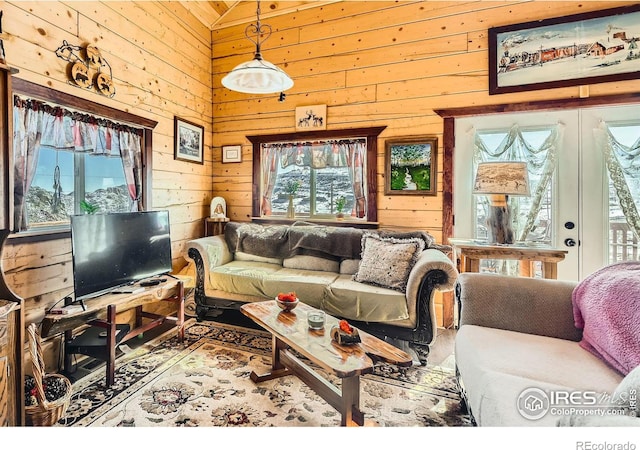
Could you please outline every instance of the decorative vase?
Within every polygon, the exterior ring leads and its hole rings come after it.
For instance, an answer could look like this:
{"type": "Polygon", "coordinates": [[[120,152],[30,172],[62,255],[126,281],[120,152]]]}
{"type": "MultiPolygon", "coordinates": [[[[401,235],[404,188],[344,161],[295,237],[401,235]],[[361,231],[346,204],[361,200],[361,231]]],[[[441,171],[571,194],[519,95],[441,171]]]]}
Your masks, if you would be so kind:
{"type": "Polygon", "coordinates": [[[294,197],[293,195],[289,195],[289,201],[287,211],[287,218],[294,218],[295,216],[295,212],[294,205],[293,201],[294,197]]]}

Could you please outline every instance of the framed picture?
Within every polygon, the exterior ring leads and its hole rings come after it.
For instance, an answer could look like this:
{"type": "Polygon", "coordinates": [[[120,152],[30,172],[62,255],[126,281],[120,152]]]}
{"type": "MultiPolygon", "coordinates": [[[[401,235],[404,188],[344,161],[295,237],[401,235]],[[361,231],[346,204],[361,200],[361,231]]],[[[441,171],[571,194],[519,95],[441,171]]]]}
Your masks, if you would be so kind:
{"type": "Polygon", "coordinates": [[[204,160],[203,155],[203,139],[204,127],[180,118],[174,116],[174,159],[202,164],[204,160]]]}
{"type": "Polygon", "coordinates": [[[222,146],[222,163],[234,163],[242,161],[242,150],[241,145],[234,145],[230,146],[222,146]]]}
{"type": "Polygon", "coordinates": [[[437,137],[409,137],[402,139],[391,139],[386,142],[385,155],[386,170],[385,175],[385,195],[428,195],[433,196],[437,195],[436,191],[437,157],[437,137]]]}
{"type": "Polygon", "coordinates": [[[497,94],[636,79],[640,76],[640,4],[493,28],[489,28],[489,94],[497,94]]]}
{"type": "Polygon", "coordinates": [[[325,130],[327,125],[326,121],[327,111],[326,105],[312,105],[306,106],[296,107],[295,113],[296,131],[319,130],[325,130]]]}

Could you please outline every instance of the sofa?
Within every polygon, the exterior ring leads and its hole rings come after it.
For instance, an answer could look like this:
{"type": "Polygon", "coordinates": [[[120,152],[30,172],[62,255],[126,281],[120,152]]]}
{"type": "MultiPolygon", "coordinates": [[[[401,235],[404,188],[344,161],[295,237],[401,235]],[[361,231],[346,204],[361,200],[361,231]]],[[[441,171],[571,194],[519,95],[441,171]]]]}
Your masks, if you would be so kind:
{"type": "Polygon", "coordinates": [[[435,291],[452,291],[459,272],[445,252],[450,248],[436,244],[432,236],[425,232],[400,232],[389,230],[369,230],[346,226],[327,226],[301,222],[289,224],[256,224],[231,221],[227,224],[223,234],[193,240],[187,243],[187,256],[195,266],[195,298],[197,318],[201,320],[207,316],[219,314],[230,309],[239,309],[243,303],[274,299],[281,292],[295,292],[301,301],[339,318],[347,319],[355,326],[380,338],[405,340],[416,353],[420,363],[425,364],[437,327],[434,303],[435,291]]]}
{"type": "Polygon", "coordinates": [[[637,301],[640,295],[640,262],[609,269],[592,275],[579,283],[559,280],[511,277],[484,273],[461,273],[455,287],[458,321],[454,347],[457,376],[467,408],[477,426],[640,426],[635,391],[640,392],[640,332],[637,301]],[[602,305],[610,305],[621,314],[602,314],[602,305]],[[580,306],[579,299],[587,297],[587,292],[593,300],[589,307],[580,306]],[[607,340],[617,343],[598,345],[607,340]]]}

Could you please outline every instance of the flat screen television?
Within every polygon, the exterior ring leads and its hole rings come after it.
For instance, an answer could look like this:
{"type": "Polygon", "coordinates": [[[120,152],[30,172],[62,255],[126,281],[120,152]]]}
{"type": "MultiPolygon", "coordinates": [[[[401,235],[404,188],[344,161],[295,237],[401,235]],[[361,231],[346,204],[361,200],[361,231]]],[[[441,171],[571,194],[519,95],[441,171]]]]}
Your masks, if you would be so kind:
{"type": "Polygon", "coordinates": [[[76,300],[98,296],[120,287],[132,284],[141,279],[170,273],[172,266],[169,212],[165,211],[148,211],[142,212],[75,215],[71,216],[71,233],[74,291],[76,300]]]}

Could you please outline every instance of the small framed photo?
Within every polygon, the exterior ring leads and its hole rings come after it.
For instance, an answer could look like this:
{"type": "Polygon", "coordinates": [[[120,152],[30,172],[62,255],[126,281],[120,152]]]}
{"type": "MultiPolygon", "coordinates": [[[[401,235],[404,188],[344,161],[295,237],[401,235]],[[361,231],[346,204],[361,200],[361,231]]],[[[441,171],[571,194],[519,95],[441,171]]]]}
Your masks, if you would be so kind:
{"type": "Polygon", "coordinates": [[[176,116],[174,119],[174,159],[178,160],[203,164],[204,160],[203,153],[203,149],[204,127],[180,118],[176,116]]]}
{"type": "Polygon", "coordinates": [[[309,106],[304,106],[296,107],[295,113],[296,131],[319,130],[326,130],[327,124],[327,105],[311,105],[309,106]]]}
{"type": "Polygon", "coordinates": [[[222,163],[236,163],[242,161],[242,149],[241,145],[233,145],[229,146],[222,146],[222,163]]]}
{"type": "Polygon", "coordinates": [[[385,155],[386,170],[385,177],[385,195],[412,195],[433,196],[437,195],[436,188],[437,160],[437,137],[409,137],[405,138],[391,139],[386,142],[385,155]]]}

